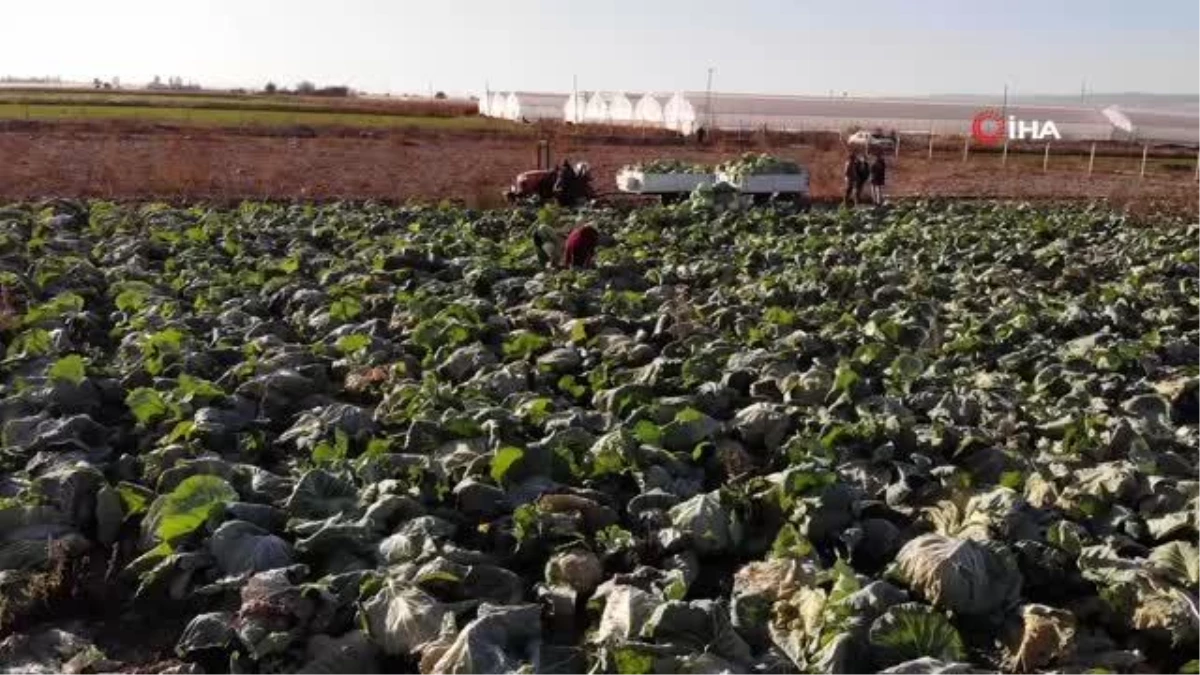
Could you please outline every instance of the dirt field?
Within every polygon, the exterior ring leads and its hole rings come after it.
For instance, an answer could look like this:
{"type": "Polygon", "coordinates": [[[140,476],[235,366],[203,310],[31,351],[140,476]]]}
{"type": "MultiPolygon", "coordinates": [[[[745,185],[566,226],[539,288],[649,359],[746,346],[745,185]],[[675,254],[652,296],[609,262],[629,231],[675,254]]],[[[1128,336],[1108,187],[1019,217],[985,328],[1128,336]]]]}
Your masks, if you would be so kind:
{"type": "MultiPolygon", "coordinates": [[[[459,199],[476,206],[498,205],[500,194],[517,172],[533,167],[536,152],[532,139],[482,131],[290,129],[242,130],[138,124],[30,123],[0,126],[0,200],[24,200],[51,197],[94,197],[115,199],[232,200],[247,198],[306,199],[459,199]]],[[[1086,157],[1054,157],[1044,174],[1040,156],[1010,156],[1008,166],[1001,169],[997,155],[980,155],[962,163],[960,153],[938,153],[932,161],[920,152],[893,161],[887,190],[892,196],[975,197],[1111,200],[1116,206],[1197,213],[1197,188],[1194,164],[1155,163],[1145,178],[1139,180],[1137,159],[1111,158],[1097,162],[1097,176],[1086,176],[1086,157]]],[[[599,176],[598,189],[612,191],[612,176],[624,164],[661,157],[716,163],[750,149],[798,159],[811,170],[814,198],[821,202],[841,198],[843,153],[840,149],[798,145],[748,147],[729,143],[703,148],[635,138],[582,139],[565,136],[553,141],[553,159],[587,160],[599,176]]]]}

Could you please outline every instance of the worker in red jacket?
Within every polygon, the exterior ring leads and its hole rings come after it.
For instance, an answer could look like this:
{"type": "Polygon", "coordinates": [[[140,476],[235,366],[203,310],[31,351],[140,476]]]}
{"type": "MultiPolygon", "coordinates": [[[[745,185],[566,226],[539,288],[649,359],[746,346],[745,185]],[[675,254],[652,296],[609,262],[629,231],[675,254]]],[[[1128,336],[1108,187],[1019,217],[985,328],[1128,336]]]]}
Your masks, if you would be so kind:
{"type": "Polygon", "coordinates": [[[590,267],[593,263],[596,250],[600,237],[599,233],[592,225],[584,224],[573,229],[569,234],[564,245],[563,266],[567,268],[582,267],[590,267]]]}

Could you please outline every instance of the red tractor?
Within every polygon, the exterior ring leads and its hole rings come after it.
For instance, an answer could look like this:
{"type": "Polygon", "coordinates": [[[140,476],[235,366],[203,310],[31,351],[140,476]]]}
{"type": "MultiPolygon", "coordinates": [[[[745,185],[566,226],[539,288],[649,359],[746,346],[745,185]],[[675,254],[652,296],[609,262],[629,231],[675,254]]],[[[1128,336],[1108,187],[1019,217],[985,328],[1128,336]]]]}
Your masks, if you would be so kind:
{"type": "Polygon", "coordinates": [[[504,194],[510,204],[522,200],[530,200],[545,204],[553,200],[563,206],[570,207],[594,198],[595,194],[588,165],[582,162],[574,166],[565,160],[560,166],[551,166],[548,145],[545,141],[539,143],[538,152],[538,169],[522,172],[515,179],[511,187],[504,194]]]}

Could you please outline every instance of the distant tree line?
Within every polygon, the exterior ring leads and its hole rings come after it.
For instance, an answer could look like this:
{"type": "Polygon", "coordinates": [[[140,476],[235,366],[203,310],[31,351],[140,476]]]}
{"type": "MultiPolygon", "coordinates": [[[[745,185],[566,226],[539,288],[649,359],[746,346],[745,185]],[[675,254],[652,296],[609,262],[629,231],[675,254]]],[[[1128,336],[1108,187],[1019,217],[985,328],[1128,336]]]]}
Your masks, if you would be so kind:
{"type": "Polygon", "coordinates": [[[169,77],[164,84],[160,76],[155,75],[150,83],[146,87],[147,89],[186,90],[196,91],[202,89],[199,84],[192,82],[185,83],[182,77],[169,77]]]}
{"type": "Polygon", "coordinates": [[[327,86],[319,87],[312,82],[305,80],[296,84],[294,89],[290,90],[285,87],[280,87],[273,82],[268,82],[263,89],[263,93],[270,95],[277,94],[291,94],[307,96],[346,97],[352,96],[356,93],[347,86],[327,86]]]}
{"type": "Polygon", "coordinates": [[[0,77],[0,82],[6,83],[29,84],[61,84],[63,79],[59,76],[44,76],[40,77],[34,76],[30,77],[22,76],[14,76],[6,75],[0,77]]]}

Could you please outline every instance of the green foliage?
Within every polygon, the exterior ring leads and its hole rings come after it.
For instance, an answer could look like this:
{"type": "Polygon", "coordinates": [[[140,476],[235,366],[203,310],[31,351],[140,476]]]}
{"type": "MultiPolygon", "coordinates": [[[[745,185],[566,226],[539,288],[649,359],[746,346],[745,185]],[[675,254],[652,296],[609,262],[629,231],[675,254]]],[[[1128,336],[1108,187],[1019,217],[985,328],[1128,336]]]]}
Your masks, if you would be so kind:
{"type": "Polygon", "coordinates": [[[171,493],[157,497],[149,508],[143,522],[143,530],[159,541],[168,544],[192,532],[201,526],[215,510],[238,498],[237,492],[223,479],[208,475],[197,475],[185,479],[171,493]]]}
{"type": "Polygon", "coordinates": [[[329,312],[332,319],[339,322],[347,322],[352,320],[361,314],[363,310],[361,301],[351,296],[346,295],[333,301],[330,306],[329,312]]]}
{"type": "Polygon", "coordinates": [[[503,353],[508,358],[526,359],[546,350],[550,343],[549,339],[531,331],[525,330],[517,330],[509,334],[505,339],[503,345],[503,353]]]}
{"type": "Polygon", "coordinates": [[[183,373],[178,377],[174,395],[176,400],[181,403],[207,403],[213,400],[223,398],[226,394],[212,382],[183,373]]]}
{"type": "Polygon", "coordinates": [[[24,315],[23,322],[25,326],[35,326],[44,322],[60,319],[70,314],[82,311],[85,304],[83,297],[76,293],[68,291],[57,295],[45,303],[31,307],[24,315]]]}
{"type": "Polygon", "coordinates": [[[163,372],[169,359],[181,354],[186,336],[182,331],[173,328],[163,330],[144,335],[140,341],[140,345],[146,370],[150,375],[158,375],[163,372]]]}
{"type": "Polygon", "coordinates": [[[350,438],[342,428],[336,428],[334,434],[335,438],[333,444],[326,440],[322,440],[315,445],[312,451],[312,461],[317,466],[334,464],[347,458],[350,450],[350,438]]]}
{"type": "Polygon", "coordinates": [[[813,550],[812,544],[797,532],[794,526],[786,522],[780,529],[772,545],[771,556],[777,558],[806,558],[812,554],[813,550]]]}
{"type": "Polygon", "coordinates": [[[540,425],[552,412],[553,401],[545,397],[538,397],[525,402],[520,408],[520,414],[530,422],[535,425],[540,425]]]}
{"type": "Polygon", "coordinates": [[[51,380],[65,382],[76,385],[82,384],[87,376],[86,360],[78,354],[72,354],[63,357],[54,362],[49,369],[48,376],[51,380]]]}
{"type": "Polygon", "coordinates": [[[145,308],[149,298],[154,292],[153,287],[142,281],[127,281],[115,286],[117,292],[115,303],[118,309],[124,312],[136,313],[145,308]]]}
{"type": "MultiPolygon", "coordinates": [[[[1120,670],[1174,670],[1195,651],[1196,485],[1189,477],[1197,390],[1198,232],[1194,219],[1116,214],[1099,207],[898,201],[887,209],[797,212],[785,204],[743,209],[725,187],[699,192],[692,204],[613,209],[593,204],[581,210],[291,202],[212,206],[87,204],[88,222],[50,228],[58,202],[0,208],[7,297],[4,448],[0,455],[0,567],[31,570],[51,547],[100,553],[150,548],[129,568],[144,586],[113,596],[136,612],[173,611],[221,586],[229,571],[212,564],[223,505],[235,500],[243,534],[261,526],[267,561],[304,563],[313,572],[275,600],[334,601],[339,626],[384,590],[388,569],[412,568],[407,600],[375,604],[399,624],[446,613],[460,635],[481,600],[537,629],[538,616],[513,601],[534,599],[548,558],[570,548],[578,599],[592,598],[585,626],[607,636],[575,636],[587,668],[612,672],[884,669],[913,656],[1000,666],[986,623],[1045,599],[1031,569],[1069,571],[1078,647],[1114,642],[1120,670]],[[528,233],[537,219],[559,231],[586,220],[618,244],[603,246],[596,269],[566,271],[533,265],[528,233]],[[452,518],[464,478],[495,484],[517,504],[510,516],[452,518]],[[486,366],[459,373],[463,346],[487,351],[486,366]],[[537,368],[538,357],[561,346],[582,357],[537,368]],[[655,613],[679,630],[644,633],[655,613]],[[605,598],[583,586],[615,580],[605,598]],[[698,599],[718,602],[706,616],[698,599]],[[130,411],[110,410],[115,395],[130,411]]],[[[446,654],[529,670],[538,631],[513,633],[499,617],[446,654]]],[[[291,633],[292,646],[250,642],[232,666],[291,672],[309,669],[310,634],[291,633]]],[[[333,656],[374,649],[340,627],[323,649],[333,656]]],[[[1094,654],[1080,648],[1074,656],[1021,669],[1087,668],[1094,654]]],[[[735,174],[782,168],[749,157],[735,174]]],[[[415,643],[386,661],[415,666],[415,643]]],[[[561,585],[547,599],[573,611],[561,585]]],[[[487,663],[441,664],[461,672],[487,663]]],[[[422,627],[422,644],[442,630],[422,627]]]]}
{"type": "Polygon", "coordinates": [[[598,531],[595,536],[596,542],[602,551],[611,555],[632,548],[636,542],[632,534],[627,530],[617,525],[610,525],[598,531]]]}
{"type": "Polygon", "coordinates": [[[8,346],[6,352],[6,357],[10,359],[21,358],[30,358],[45,355],[52,351],[52,338],[49,332],[42,328],[31,328],[19,333],[8,346]]]}
{"type": "Polygon", "coordinates": [[[165,398],[160,393],[153,389],[145,387],[140,387],[130,391],[126,397],[125,402],[140,424],[147,426],[162,418],[168,416],[170,409],[165,398]]]}
{"type": "Polygon", "coordinates": [[[768,307],[763,316],[764,321],[784,328],[793,326],[796,321],[796,314],[784,308],[776,306],[768,307]]]}
{"type": "Polygon", "coordinates": [[[370,336],[359,333],[355,333],[340,337],[337,341],[335,345],[339,352],[345,355],[352,355],[363,351],[372,344],[370,336]]]}
{"type": "Polygon", "coordinates": [[[660,426],[649,420],[641,420],[634,425],[633,433],[639,442],[649,445],[660,445],[662,440],[663,432],[660,426]]]}
{"type": "Polygon", "coordinates": [[[654,672],[654,656],[634,647],[620,647],[612,650],[612,656],[616,666],[616,672],[622,675],[647,675],[654,672]]]}
{"type": "Polygon", "coordinates": [[[966,657],[966,652],[958,632],[946,617],[928,606],[915,603],[905,603],[890,609],[871,626],[870,641],[873,647],[888,655],[891,662],[896,663],[927,656],[950,662],[960,661],[966,657]]]}
{"type": "Polygon", "coordinates": [[[117,490],[122,502],[125,513],[130,516],[137,515],[145,512],[154,498],[153,492],[147,488],[134,484],[126,482],[122,482],[117,485],[117,490]]]}
{"type": "Polygon", "coordinates": [[[558,389],[567,395],[578,399],[582,398],[588,393],[588,389],[587,385],[579,383],[573,375],[564,375],[558,381],[556,385],[558,389]]]}
{"type": "Polygon", "coordinates": [[[490,475],[495,482],[500,485],[504,484],[509,473],[515,465],[524,458],[525,452],[520,448],[509,446],[498,449],[491,462],[490,475]]]}

